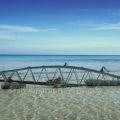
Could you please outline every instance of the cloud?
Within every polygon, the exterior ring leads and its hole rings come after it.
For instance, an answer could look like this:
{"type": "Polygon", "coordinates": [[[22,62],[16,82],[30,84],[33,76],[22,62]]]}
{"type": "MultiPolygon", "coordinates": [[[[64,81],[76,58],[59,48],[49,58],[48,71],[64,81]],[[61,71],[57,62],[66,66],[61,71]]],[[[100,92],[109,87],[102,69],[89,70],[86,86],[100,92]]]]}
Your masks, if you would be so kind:
{"type": "Polygon", "coordinates": [[[42,29],[38,29],[33,27],[23,26],[8,25],[0,25],[0,39],[29,39],[27,38],[31,39],[31,37],[26,34],[26,35],[22,33],[35,33],[38,32],[36,33],[43,32],[55,31],[58,29],[54,28],[50,28],[42,29]]]}
{"type": "Polygon", "coordinates": [[[119,23],[113,24],[104,24],[98,25],[100,24],[96,25],[96,27],[93,27],[92,30],[120,30],[120,21],[119,23]]]}
{"type": "Polygon", "coordinates": [[[82,27],[83,28],[91,30],[120,30],[120,22],[114,23],[98,23],[94,21],[90,20],[91,21],[87,20],[89,21],[79,21],[77,25],[82,27]]]}
{"type": "Polygon", "coordinates": [[[50,28],[46,29],[39,29],[39,32],[43,32],[52,31],[56,31],[58,29],[54,28],[50,28]]]}
{"type": "Polygon", "coordinates": [[[38,32],[40,30],[32,27],[27,27],[19,26],[5,25],[0,25],[0,30],[4,31],[5,30],[15,32],[38,32]]]}
{"type": "Polygon", "coordinates": [[[33,27],[23,26],[7,25],[0,25],[0,32],[5,32],[3,33],[8,32],[44,32],[56,30],[55,28],[39,29],[33,27]]]}

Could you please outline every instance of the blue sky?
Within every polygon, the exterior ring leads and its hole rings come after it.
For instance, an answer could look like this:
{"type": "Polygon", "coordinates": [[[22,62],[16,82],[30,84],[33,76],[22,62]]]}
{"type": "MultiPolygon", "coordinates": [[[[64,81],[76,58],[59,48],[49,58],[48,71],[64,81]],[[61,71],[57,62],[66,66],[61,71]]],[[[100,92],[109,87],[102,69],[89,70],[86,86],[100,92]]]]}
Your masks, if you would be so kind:
{"type": "Polygon", "coordinates": [[[0,0],[0,54],[76,54],[116,54],[120,54],[120,0],[0,0]]]}

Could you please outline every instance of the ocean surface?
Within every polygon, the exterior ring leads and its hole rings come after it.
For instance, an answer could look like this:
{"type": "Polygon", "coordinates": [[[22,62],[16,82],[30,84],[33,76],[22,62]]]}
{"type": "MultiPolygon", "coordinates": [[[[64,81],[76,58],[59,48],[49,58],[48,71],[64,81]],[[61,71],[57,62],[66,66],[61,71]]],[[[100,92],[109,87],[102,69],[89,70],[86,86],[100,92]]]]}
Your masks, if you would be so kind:
{"type": "MultiPolygon", "coordinates": [[[[8,90],[4,90],[0,89],[0,120],[120,120],[120,87],[118,86],[94,87],[90,87],[84,86],[75,88],[58,88],[58,89],[50,87],[44,86],[40,86],[32,85],[27,88],[21,89],[8,90]]],[[[95,55],[0,55],[0,70],[4,70],[25,67],[30,66],[53,65],[64,65],[65,61],[66,63],[67,61],[68,65],[80,66],[97,69],[100,70],[102,66],[106,66],[107,69],[119,75],[120,71],[120,56],[118,55],[99,55],[101,56],[95,55]]]]}
{"type": "Polygon", "coordinates": [[[69,65],[80,66],[92,68],[99,69],[103,66],[105,66],[109,69],[113,71],[114,70],[120,70],[120,55],[0,55],[0,69],[3,70],[17,68],[30,66],[34,66],[49,65],[64,65],[65,62],[69,63],[67,64],[69,65]]]}

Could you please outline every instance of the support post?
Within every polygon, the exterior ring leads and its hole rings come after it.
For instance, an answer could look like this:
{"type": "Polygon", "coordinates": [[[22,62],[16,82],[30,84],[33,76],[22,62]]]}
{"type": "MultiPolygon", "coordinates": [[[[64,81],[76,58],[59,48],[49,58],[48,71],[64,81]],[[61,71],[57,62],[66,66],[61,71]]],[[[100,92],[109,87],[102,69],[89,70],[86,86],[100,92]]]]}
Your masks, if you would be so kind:
{"type": "Polygon", "coordinates": [[[27,69],[27,71],[22,81],[24,81],[29,71],[29,69],[27,69]]]}
{"type": "Polygon", "coordinates": [[[62,72],[60,68],[59,67],[59,71],[64,85],[64,83],[65,83],[62,72]]]}
{"type": "Polygon", "coordinates": [[[73,71],[73,69],[71,69],[67,77],[66,81],[67,85],[68,83],[73,71]]]}
{"type": "Polygon", "coordinates": [[[86,71],[85,71],[81,79],[79,84],[81,84],[82,80],[83,80],[86,73],[86,71]]]}
{"type": "Polygon", "coordinates": [[[43,68],[42,68],[38,77],[37,83],[39,80],[40,80],[42,72],[43,72],[43,68]]]}
{"type": "Polygon", "coordinates": [[[49,81],[48,73],[47,72],[46,67],[45,69],[45,73],[48,80],[49,81]]]}
{"type": "Polygon", "coordinates": [[[36,81],[36,80],[32,70],[30,69],[29,69],[31,73],[32,77],[34,81],[35,83],[36,81]]]}
{"type": "Polygon", "coordinates": [[[17,70],[16,72],[19,80],[22,81],[22,79],[17,70]]]}
{"type": "Polygon", "coordinates": [[[6,75],[2,72],[2,76],[5,81],[7,81],[7,79],[6,75]]]}

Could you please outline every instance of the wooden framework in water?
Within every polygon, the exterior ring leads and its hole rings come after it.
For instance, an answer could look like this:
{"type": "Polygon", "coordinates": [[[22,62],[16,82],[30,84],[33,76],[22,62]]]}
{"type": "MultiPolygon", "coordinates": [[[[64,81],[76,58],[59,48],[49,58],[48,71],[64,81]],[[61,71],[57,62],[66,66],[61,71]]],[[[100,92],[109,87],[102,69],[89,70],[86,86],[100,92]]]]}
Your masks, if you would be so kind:
{"type": "MultiPolygon", "coordinates": [[[[95,84],[92,82],[94,84],[87,84],[89,79],[90,83],[93,80],[105,82],[108,81],[108,84],[102,84],[104,85],[113,85],[111,84],[110,83],[110,81],[114,81],[115,84],[112,84],[115,85],[120,85],[120,76],[118,75],[93,69],[85,68],[86,67],[69,66],[53,65],[51,66],[43,66],[27,67],[18,69],[14,69],[10,70],[0,71],[0,82],[4,82],[8,80],[10,77],[12,80],[12,82],[25,83],[23,84],[46,85],[53,85],[54,83],[55,82],[50,82],[51,80],[53,81],[57,78],[60,77],[62,82],[61,83],[62,86],[71,87],[75,87],[85,85],[98,85],[100,84],[95,84]]],[[[9,82],[11,82],[10,80],[9,82]]]]}

